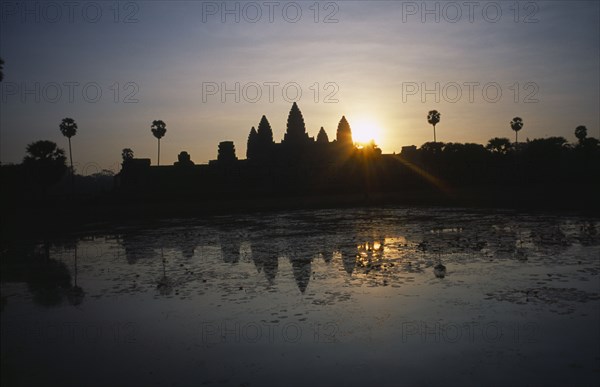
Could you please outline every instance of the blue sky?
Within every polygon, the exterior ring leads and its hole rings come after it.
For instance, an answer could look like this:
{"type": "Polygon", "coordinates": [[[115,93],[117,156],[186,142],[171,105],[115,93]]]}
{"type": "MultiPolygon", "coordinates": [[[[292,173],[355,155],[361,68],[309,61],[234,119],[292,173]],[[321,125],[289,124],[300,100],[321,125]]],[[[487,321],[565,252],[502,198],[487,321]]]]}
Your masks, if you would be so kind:
{"type": "Polygon", "coordinates": [[[266,114],[272,125],[276,141],[281,140],[292,99],[298,101],[310,135],[315,136],[322,125],[332,140],[340,117],[345,114],[358,139],[375,138],[385,153],[399,152],[402,146],[432,141],[432,130],[424,116],[433,108],[443,113],[437,132],[439,142],[484,142],[495,136],[513,137],[508,124],[513,116],[522,116],[525,122],[520,139],[561,135],[574,142],[573,130],[577,125],[586,125],[591,136],[600,137],[600,40],[600,7],[598,1],[569,1],[506,2],[473,2],[471,11],[463,2],[342,1],[318,3],[318,16],[314,1],[282,2],[227,2],[230,13],[225,14],[223,2],[90,2],[56,3],[2,1],[0,12],[0,56],[5,60],[0,119],[0,160],[5,163],[22,161],[27,143],[46,138],[68,147],[57,126],[63,117],[74,117],[80,128],[73,140],[73,157],[80,173],[90,173],[102,168],[118,170],[121,149],[131,147],[137,157],[149,157],[156,163],[156,140],[150,133],[151,120],[162,119],[167,123],[167,133],[161,142],[161,164],[171,164],[182,150],[188,151],[197,164],[216,158],[218,141],[234,140],[239,158],[244,158],[248,131],[266,114]],[[233,92],[223,94],[223,86],[233,92]]]}

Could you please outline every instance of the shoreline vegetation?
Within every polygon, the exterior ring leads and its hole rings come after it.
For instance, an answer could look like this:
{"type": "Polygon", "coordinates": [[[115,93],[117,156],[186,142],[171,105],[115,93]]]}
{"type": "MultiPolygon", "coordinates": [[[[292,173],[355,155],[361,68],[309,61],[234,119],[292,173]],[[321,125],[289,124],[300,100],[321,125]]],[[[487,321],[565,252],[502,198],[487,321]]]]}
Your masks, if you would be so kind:
{"type": "Polygon", "coordinates": [[[554,187],[544,186],[531,187],[526,191],[517,187],[508,187],[502,190],[486,187],[472,187],[450,196],[440,196],[439,192],[431,190],[416,190],[401,192],[375,193],[367,195],[360,193],[293,196],[271,196],[238,198],[234,197],[192,199],[180,196],[176,198],[123,196],[112,193],[101,195],[73,195],[49,196],[44,200],[28,206],[3,206],[2,215],[2,240],[7,240],[45,236],[59,236],[115,229],[142,224],[146,225],[170,219],[188,219],[209,218],[215,216],[242,214],[259,214],[265,212],[376,207],[453,208],[514,213],[526,212],[561,213],[589,217],[600,217],[600,186],[568,189],[557,183],[554,187]]]}

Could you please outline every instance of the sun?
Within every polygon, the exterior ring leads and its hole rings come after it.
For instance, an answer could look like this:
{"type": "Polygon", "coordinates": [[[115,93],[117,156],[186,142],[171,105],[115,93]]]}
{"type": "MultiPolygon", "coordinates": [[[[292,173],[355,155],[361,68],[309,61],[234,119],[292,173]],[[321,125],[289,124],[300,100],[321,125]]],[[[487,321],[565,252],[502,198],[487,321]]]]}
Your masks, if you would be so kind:
{"type": "Polygon", "coordinates": [[[351,129],[354,142],[360,144],[364,144],[368,143],[373,140],[377,145],[380,145],[380,139],[381,131],[379,126],[376,121],[367,119],[359,119],[354,122],[350,122],[351,129]]]}

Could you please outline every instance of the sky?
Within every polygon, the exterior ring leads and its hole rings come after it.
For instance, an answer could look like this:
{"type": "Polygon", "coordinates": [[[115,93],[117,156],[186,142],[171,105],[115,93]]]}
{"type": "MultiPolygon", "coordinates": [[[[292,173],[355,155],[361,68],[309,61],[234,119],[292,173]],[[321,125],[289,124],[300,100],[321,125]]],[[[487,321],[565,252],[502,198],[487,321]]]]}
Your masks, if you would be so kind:
{"type": "Polygon", "coordinates": [[[136,157],[157,159],[157,141],[150,132],[152,120],[164,120],[168,131],[161,141],[161,165],[172,164],[185,149],[197,165],[216,158],[219,141],[234,141],[238,158],[245,158],[248,133],[266,114],[278,143],[284,136],[289,109],[295,100],[302,111],[309,135],[315,137],[322,126],[332,141],[342,114],[348,119],[356,141],[375,140],[384,153],[400,152],[402,147],[433,141],[433,130],[426,120],[428,110],[441,111],[441,121],[436,127],[437,141],[486,143],[492,137],[514,137],[508,122],[517,115],[525,120],[519,139],[561,136],[574,143],[574,127],[585,124],[590,136],[600,137],[600,1],[474,1],[470,2],[350,1],[270,1],[245,2],[155,1],[29,2],[1,0],[0,5],[0,56],[5,62],[0,92],[0,160],[2,164],[22,162],[27,144],[39,140],[51,140],[67,151],[69,145],[58,129],[62,118],[73,117],[80,128],[72,141],[74,163],[79,173],[90,174],[104,169],[119,170],[122,148],[132,148],[136,157]]]}

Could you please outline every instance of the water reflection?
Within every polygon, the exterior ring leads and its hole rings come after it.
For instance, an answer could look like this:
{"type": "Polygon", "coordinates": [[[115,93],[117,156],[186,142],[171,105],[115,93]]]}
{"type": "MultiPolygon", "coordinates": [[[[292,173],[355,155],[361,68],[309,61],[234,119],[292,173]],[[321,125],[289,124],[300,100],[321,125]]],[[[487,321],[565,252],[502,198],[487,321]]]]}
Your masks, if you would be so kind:
{"type": "Polygon", "coordinates": [[[434,273],[437,278],[444,278],[446,275],[446,270],[447,272],[446,266],[440,263],[438,263],[438,264],[434,266],[434,273]]]}
{"type": "Polygon", "coordinates": [[[359,244],[357,247],[358,252],[357,257],[357,263],[364,273],[368,274],[373,270],[381,271],[387,268],[386,262],[384,262],[384,238],[382,237],[359,244]]]}
{"type": "Polygon", "coordinates": [[[129,233],[130,234],[123,235],[121,241],[128,264],[136,264],[140,260],[149,259],[153,257],[156,240],[155,239],[143,234],[129,233]]]}
{"type": "Polygon", "coordinates": [[[99,259],[98,255],[85,256],[86,264],[81,266],[80,246],[87,246],[91,242],[78,239],[29,243],[2,249],[2,281],[27,283],[35,303],[46,305],[60,305],[65,298],[73,306],[82,305],[90,291],[79,283],[81,274],[96,280],[92,293],[111,292],[108,285],[99,286],[99,282],[110,283],[115,292],[150,291],[165,297],[209,290],[214,278],[222,281],[255,281],[255,285],[278,291],[286,281],[292,281],[300,294],[305,294],[322,273],[340,273],[353,284],[367,283],[371,286],[400,285],[422,271],[440,279],[448,276],[448,269],[469,262],[490,262],[494,260],[508,260],[528,264],[539,264],[574,247],[600,246],[597,220],[531,217],[513,218],[454,212],[416,216],[409,211],[375,214],[371,211],[356,212],[351,217],[342,211],[309,211],[298,213],[236,218],[228,217],[183,225],[176,221],[153,228],[134,228],[102,238],[97,247],[104,254],[104,246],[112,243],[115,259],[99,259]],[[255,280],[251,273],[259,274],[255,280]]]}
{"type": "Polygon", "coordinates": [[[598,226],[593,223],[595,222],[590,221],[586,221],[579,225],[579,233],[575,238],[584,246],[589,246],[594,245],[594,242],[598,240],[599,235],[598,230],[598,226]]]}
{"type": "Polygon", "coordinates": [[[219,242],[222,253],[223,262],[234,264],[238,263],[240,259],[241,237],[237,232],[233,231],[228,231],[224,230],[219,233],[219,242]]]}
{"type": "Polygon", "coordinates": [[[254,243],[250,242],[251,256],[257,272],[263,272],[270,286],[273,285],[279,267],[278,263],[279,259],[277,250],[275,252],[272,244],[258,240],[254,243]]]}
{"type": "Polygon", "coordinates": [[[166,259],[164,256],[164,251],[161,247],[161,255],[160,253],[162,268],[162,274],[161,278],[157,282],[157,288],[161,295],[168,295],[172,293],[173,287],[173,283],[171,279],[167,277],[166,264],[166,259]]]}
{"type": "Polygon", "coordinates": [[[85,292],[82,287],[79,286],[77,281],[78,277],[78,263],[77,244],[75,244],[73,248],[74,257],[73,268],[73,286],[68,290],[67,295],[70,304],[76,306],[80,305],[83,301],[85,296],[85,292]]]}
{"type": "Polygon", "coordinates": [[[342,262],[344,270],[351,276],[357,264],[357,259],[358,257],[355,245],[346,245],[340,247],[339,252],[342,262]]]}
{"type": "Polygon", "coordinates": [[[180,245],[181,252],[183,257],[189,260],[194,256],[196,248],[195,241],[193,234],[189,232],[188,232],[186,233],[185,233],[180,245]]]}
{"type": "Polygon", "coordinates": [[[290,260],[292,265],[293,275],[299,290],[303,293],[305,292],[308,286],[311,276],[311,269],[312,257],[301,257],[295,256],[290,258],[290,260]]]}
{"type": "MultiPolygon", "coordinates": [[[[76,241],[58,241],[53,244],[47,240],[41,243],[28,243],[8,246],[1,252],[1,282],[17,282],[26,283],[31,294],[33,302],[45,306],[57,306],[62,304],[65,298],[73,305],[79,305],[83,300],[83,289],[76,284],[72,285],[72,277],[66,263],[56,259],[51,256],[52,247],[57,247],[76,250],[76,241]]],[[[75,263],[77,258],[75,254],[75,263]]]]}
{"type": "Polygon", "coordinates": [[[561,229],[560,225],[554,222],[551,226],[537,229],[531,231],[530,236],[532,241],[539,250],[548,253],[558,254],[564,251],[572,245],[571,239],[567,237],[561,229]]]}
{"type": "MultiPolygon", "coordinates": [[[[420,250],[425,252],[440,253],[477,252],[482,250],[487,245],[487,241],[482,237],[480,227],[443,227],[437,226],[430,228],[424,228],[422,231],[422,240],[419,245],[420,250]]],[[[508,244],[512,243],[509,240],[508,244]]]]}
{"type": "MultiPolygon", "coordinates": [[[[75,373],[76,384],[108,384],[117,379],[126,384],[156,384],[155,369],[171,369],[177,380],[171,384],[188,384],[243,385],[259,371],[261,382],[281,380],[297,371],[297,364],[318,363],[323,374],[355,358],[347,383],[380,382],[378,370],[363,367],[365,348],[382,364],[410,364],[416,359],[457,361],[442,367],[457,384],[468,384],[472,369],[483,367],[480,379],[485,380],[486,369],[504,364],[509,369],[532,374],[529,367],[557,358],[571,359],[582,367],[563,365],[572,381],[584,370],[591,375],[597,362],[597,351],[585,343],[597,342],[598,287],[600,240],[598,220],[519,215],[499,216],[454,210],[351,209],[251,215],[170,222],[95,233],[94,238],[39,241],[1,246],[3,357],[14,362],[20,376],[29,376],[29,367],[43,358],[47,367],[34,375],[53,384],[52,375],[75,373]],[[527,337],[531,322],[539,322],[542,329],[527,337]],[[488,336],[478,335],[479,327],[490,327],[488,336]],[[472,353],[467,360],[451,355],[457,353],[472,353]],[[553,353],[540,359],[540,348],[553,353]],[[98,361],[108,365],[97,372],[98,361]],[[456,328],[467,327],[459,338],[456,328]],[[239,379],[224,377],[241,374],[239,379]],[[522,329],[514,331],[515,321],[522,329]]],[[[313,382],[323,376],[309,373],[298,384],[313,382]]],[[[426,367],[414,372],[427,376],[426,367]]],[[[38,385],[38,378],[22,385],[38,385]]]]}

